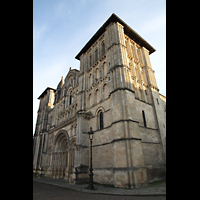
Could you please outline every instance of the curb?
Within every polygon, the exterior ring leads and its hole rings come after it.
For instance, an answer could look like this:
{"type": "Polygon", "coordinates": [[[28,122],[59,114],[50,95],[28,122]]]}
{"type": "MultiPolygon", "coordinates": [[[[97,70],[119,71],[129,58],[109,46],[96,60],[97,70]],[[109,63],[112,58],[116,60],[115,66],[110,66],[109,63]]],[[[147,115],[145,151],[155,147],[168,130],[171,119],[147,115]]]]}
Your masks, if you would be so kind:
{"type": "Polygon", "coordinates": [[[166,193],[148,193],[144,194],[138,193],[139,194],[134,193],[130,194],[121,193],[117,193],[101,192],[97,192],[89,191],[85,189],[78,189],[69,187],[56,184],[52,183],[48,183],[40,180],[33,179],[33,181],[40,182],[45,184],[52,185],[60,187],[65,188],[72,190],[74,190],[87,193],[94,194],[110,195],[119,196],[166,196],[166,193]]]}

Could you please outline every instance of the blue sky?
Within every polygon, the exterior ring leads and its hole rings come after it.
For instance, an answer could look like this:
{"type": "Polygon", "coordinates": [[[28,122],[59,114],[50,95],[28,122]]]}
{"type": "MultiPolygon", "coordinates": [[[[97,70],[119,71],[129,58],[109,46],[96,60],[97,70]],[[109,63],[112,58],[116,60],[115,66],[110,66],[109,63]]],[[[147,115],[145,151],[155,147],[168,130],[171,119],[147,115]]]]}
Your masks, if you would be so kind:
{"type": "Polygon", "coordinates": [[[63,75],[64,79],[68,72],[70,67],[74,69],[79,69],[79,61],[74,58],[88,41],[111,15],[113,12],[126,23],[152,46],[157,50],[150,56],[152,67],[155,71],[156,81],[161,94],[166,95],[166,0],[81,0],[33,0],[33,133],[34,133],[37,116],[37,112],[39,104],[39,100],[37,99],[42,92],[48,87],[56,88],[63,75]]]}

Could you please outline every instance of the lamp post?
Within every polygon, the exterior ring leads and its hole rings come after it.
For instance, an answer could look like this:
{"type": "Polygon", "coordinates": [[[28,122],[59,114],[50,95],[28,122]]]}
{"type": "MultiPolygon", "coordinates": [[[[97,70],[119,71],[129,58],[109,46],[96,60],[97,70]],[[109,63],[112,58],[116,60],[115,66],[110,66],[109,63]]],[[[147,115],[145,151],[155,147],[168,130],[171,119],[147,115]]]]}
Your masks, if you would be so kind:
{"type": "Polygon", "coordinates": [[[89,185],[88,189],[92,189],[90,190],[94,189],[93,182],[93,174],[92,170],[93,172],[92,163],[92,141],[94,132],[92,131],[92,127],[90,127],[90,131],[87,133],[88,132],[83,132],[85,135],[86,133],[89,134],[90,144],[90,154],[91,152],[90,157],[90,161],[89,176],[89,185]]]}
{"type": "Polygon", "coordinates": [[[89,172],[90,170],[89,175],[89,189],[94,189],[93,182],[93,174],[92,170],[93,172],[92,163],[92,141],[94,132],[92,131],[92,127],[90,127],[90,131],[88,132],[90,141],[90,154],[91,152],[90,159],[90,165],[89,172]]]}

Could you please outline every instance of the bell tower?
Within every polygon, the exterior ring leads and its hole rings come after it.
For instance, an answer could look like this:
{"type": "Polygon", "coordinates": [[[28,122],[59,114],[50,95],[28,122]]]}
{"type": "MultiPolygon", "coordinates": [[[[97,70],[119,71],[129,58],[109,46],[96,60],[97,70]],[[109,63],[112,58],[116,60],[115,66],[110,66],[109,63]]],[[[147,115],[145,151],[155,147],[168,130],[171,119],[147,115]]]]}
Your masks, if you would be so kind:
{"type": "Polygon", "coordinates": [[[55,89],[48,87],[44,91],[38,98],[40,101],[38,112],[37,120],[35,130],[34,136],[33,153],[33,169],[35,170],[35,174],[38,174],[41,169],[42,153],[45,141],[46,143],[48,138],[47,139],[48,134],[46,134],[47,130],[48,120],[48,111],[52,108],[53,108],[55,89]]]}

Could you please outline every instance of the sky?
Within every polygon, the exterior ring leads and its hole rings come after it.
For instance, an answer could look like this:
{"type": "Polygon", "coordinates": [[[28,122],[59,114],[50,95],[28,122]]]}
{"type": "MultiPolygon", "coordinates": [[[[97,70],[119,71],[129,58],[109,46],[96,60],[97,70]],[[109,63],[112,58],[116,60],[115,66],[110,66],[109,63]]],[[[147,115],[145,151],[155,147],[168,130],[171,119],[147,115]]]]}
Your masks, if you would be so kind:
{"type": "Polygon", "coordinates": [[[71,66],[72,69],[80,69],[80,62],[74,58],[84,46],[109,17],[114,13],[127,24],[152,46],[157,50],[150,55],[152,67],[155,72],[156,81],[161,94],[166,96],[166,0],[82,0],[33,0],[33,134],[34,134],[38,108],[39,108],[39,100],[37,99],[44,90],[48,87],[56,89],[61,77],[65,78],[71,66]]]}

